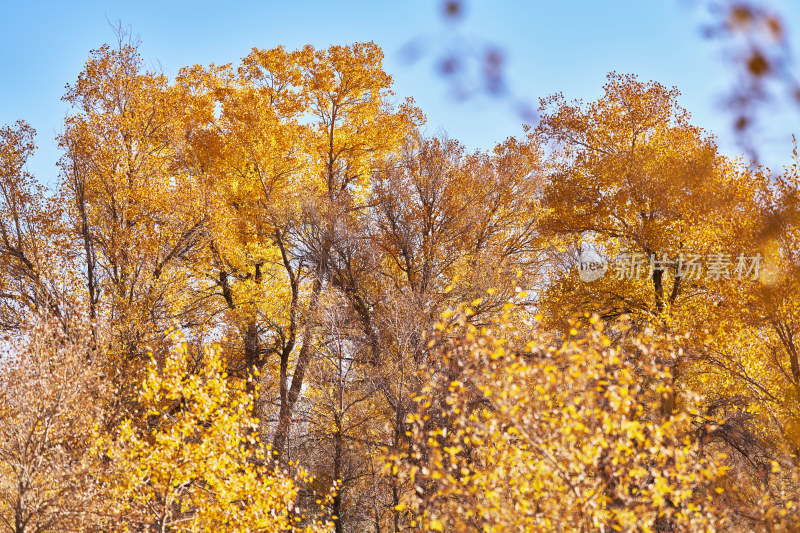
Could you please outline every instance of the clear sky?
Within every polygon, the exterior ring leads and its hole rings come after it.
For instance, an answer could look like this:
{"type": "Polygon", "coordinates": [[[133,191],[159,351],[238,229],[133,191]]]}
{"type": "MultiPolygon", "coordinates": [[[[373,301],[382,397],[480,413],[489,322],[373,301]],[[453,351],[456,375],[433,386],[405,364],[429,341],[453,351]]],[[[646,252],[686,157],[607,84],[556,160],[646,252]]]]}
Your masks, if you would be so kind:
{"type": "MultiPolygon", "coordinates": [[[[24,119],[37,128],[39,151],[28,168],[45,183],[55,184],[59,154],[54,140],[69,109],[60,99],[66,84],[74,81],[92,49],[115,39],[109,21],[129,26],[141,40],[141,56],[173,76],[184,65],[237,62],[254,47],[271,48],[281,44],[292,50],[309,43],[316,47],[372,40],[385,50],[385,69],[393,76],[398,97],[413,96],[428,118],[428,132],[443,130],[473,149],[488,149],[508,136],[522,134],[520,117],[512,111],[506,101],[484,97],[457,102],[431,60],[452,27],[441,20],[442,2],[434,0],[408,0],[401,2],[351,1],[293,1],[229,2],[152,0],[93,2],[0,0],[0,125],[24,119]],[[403,46],[417,39],[431,55],[410,65],[404,58],[403,46]]],[[[731,81],[718,50],[702,36],[703,11],[690,0],[572,0],[551,1],[471,0],[458,30],[470,42],[493,42],[504,49],[510,90],[535,104],[539,98],[561,90],[567,98],[593,99],[600,96],[606,73],[613,70],[677,86],[683,94],[681,104],[691,112],[695,123],[716,133],[725,152],[734,153],[729,116],[718,102],[731,81]]],[[[799,115],[781,113],[767,139],[766,162],[774,166],[788,157],[790,134],[799,115]]],[[[777,4],[789,29],[800,31],[800,6],[788,0],[777,4]]]]}

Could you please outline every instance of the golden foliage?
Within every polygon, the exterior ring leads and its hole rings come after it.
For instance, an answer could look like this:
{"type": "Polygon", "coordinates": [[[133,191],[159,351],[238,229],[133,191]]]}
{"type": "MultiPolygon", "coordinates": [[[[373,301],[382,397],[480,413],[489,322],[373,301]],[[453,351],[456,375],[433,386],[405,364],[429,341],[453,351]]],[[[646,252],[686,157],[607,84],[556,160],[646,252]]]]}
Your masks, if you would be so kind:
{"type": "Polygon", "coordinates": [[[632,338],[625,348],[613,347],[596,315],[559,346],[534,337],[523,343],[511,322],[502,319],[478,330],[462,318],[447,330],[448,338],[418,402],[419,410],[413,414],[410,435],[415,445],[407,455],[396,458],[416,489],[402,504],[413,512],[425,530],[538,531],[558,528],[567,531],[635,531],[723,529],[726,521],[715,506],[717,496],[726,489],[719,480],[726,467],[703,453],[702,443],[691,438],[695,398],[683,398],[680,413],[661,413],[661,396],[673,392],[674,380],[665,361],[680,355],[668,346],[632,338]]]}
{"type": "Polygon", "coordinates": [[[144,425],[131,419],[124,420],[112,435],[97,434],[96,450],[109,464],[102,481],[106,486],[104,513],[112,515],[107,527],[121,531],[252,531],[284,531],[291,528],[297,493],[293,480],[271,467],[258,444],[257,421],[252,418],[252,398],[244,391],[244,383],[228,381],[218,353],[213,347],[205,349],[195,373],[190,373],[189,345],[173,333],[175,344],[160,370],[154,360],[140,389],[144,425]]]}

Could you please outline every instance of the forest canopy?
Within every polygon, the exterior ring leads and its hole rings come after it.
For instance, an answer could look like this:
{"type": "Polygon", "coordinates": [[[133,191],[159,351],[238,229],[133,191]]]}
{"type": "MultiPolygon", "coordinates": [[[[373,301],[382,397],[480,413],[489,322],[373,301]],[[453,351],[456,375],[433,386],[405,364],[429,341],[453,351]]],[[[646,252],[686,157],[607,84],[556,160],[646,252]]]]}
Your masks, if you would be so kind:
{"type": "Polygon", "coordinates": [[[425,116],[411,99],[398,100],[374,42],[316,48],[253,50],[237,64],[184,67],[174,78],[146,68],[135,42],[123,38],[93,51],[63,98],[71,107],[59,137],[58,185],[48,189],[25,169],[35,149],[33,128],[24,121],[0,127],[0,430],[0,526],[7,531],[600,531],[794,531],[800,520],[800,160],[795,149],[791,164],[778,174],[720,152],[711,133],[693,124],[676,89],[629,74],[609,73],[599,99],[583,103],[559,94],[544,98],[524,136],[502,140],[490,151],[470,151],[456,139],[424,133],[425,116]]]}

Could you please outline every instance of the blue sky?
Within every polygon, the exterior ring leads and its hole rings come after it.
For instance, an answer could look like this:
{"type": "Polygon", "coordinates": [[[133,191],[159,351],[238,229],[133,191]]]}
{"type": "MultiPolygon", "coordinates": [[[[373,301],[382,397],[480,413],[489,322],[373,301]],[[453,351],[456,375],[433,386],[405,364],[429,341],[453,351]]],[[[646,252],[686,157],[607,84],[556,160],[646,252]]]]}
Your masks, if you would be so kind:
{"type": "MultiPolygon", "coordinates": [[[[317,47],[371,40],[384,48],[386,70],[393,76],[398,97],[413,96],[428,118],[428,132],[443,130],[473,149],[488,149],[508,136],[522,134],[521,120],[504,100],[483,97],[460,101],[454,99],[429,56],[409,65],[400,50],[413,39],[428,37],[426,49],[433,54],[453,29],[440,18],[441,2],[433,0],[409,0],[401,2],[330,1],[194,2],[169,1],[48,2],[0,0],[0,125],[24,118],[37,129],[39,151],[28,167],[43,182],[53,184],[57,179],[55,138],[69,109],[60,99],[66,84],[74,81],[92,49],[115,39],[108,22],[122,22],[141,38],[141,56],[173,76],[184,65],[237,62],[254,47],[271,48],[280,44],[292,49],[311,44],[317,47]]],[[[677,86],[682,92],[681,104],[693,114],[693,122],[716,133],[725,152],[734,153],[729,115],[719,103],[731,79],[717,49],[702,37],[703,12],[691,0],[471,1],[457,31],[471,42],[491,42],[504,49],[510,90],[535,104],[539,98],[560,91],[567,97],[588,100],[600,97],[606,73],[613,70],[677,86]]],[[[794,114],[780,114],[765,140],[765,160],[774,167],[787,159],[792,128],[798,117],[794,114]]],[[[777,4],[790,30],[800,28],[800,7],[787,0],[777,4]]]]}

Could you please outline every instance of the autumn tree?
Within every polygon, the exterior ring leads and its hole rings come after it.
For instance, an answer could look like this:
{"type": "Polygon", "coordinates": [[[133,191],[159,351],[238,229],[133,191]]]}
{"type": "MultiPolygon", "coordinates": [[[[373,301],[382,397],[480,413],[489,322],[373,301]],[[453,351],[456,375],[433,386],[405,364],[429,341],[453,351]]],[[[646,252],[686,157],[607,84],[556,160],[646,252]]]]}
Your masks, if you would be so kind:
{"type": "Polygon", "coordinates": [[[410,513],[411,525],[427,531],[539,531],[559,528],[565,530],[671,531],[710,530],[726,527],[728,519],[718,497],[726,490],[721,480],[726,468],[714,459],[704,457],[702,443],[691,438],[695,400],[686,395],[683,412],[666,420],[659,415],[659,396],[674,383],[668,369],[656,361],[675,355],[668,345],[657,346],[645,337],[636,341],[636,357],[612,346],[597,316],[573,323],[571,335],[560,347],[538,337],[532,322],[521,328],[510,312],[479,331],[461,315],[454,325],[443,329],[447,337],[434,364],[428,367],[427,387],[416,399],[418,409],[411,415],[413,448],[398,457],[402,474],[416,486],[397,507],[410,513]]]}
{"type": "MultiPolygon", "coordinates": [[[[374,417],[371,430],[365,425],[358,438],[346,435],[342,443],[344,457],[355,452],[371,458],[375,452],[385,454],[408,447],[406,417],[422,385],[416,371],[431,358],[427,342],[441,313],[458,302],[484,294],[485,302],[476,301],[476,323],[503,309],[502,299],[515,295],[511,280],[532,279],[542,263],[537,228],[530,212],[536,210],[535,200],[528,193],[538,187],[538,151],[510,140],[491,155],[467,153],[455,140],[408,136],[399,154],[385,162],[376,174],[371,194],[369,216],[349,226],[332,248],[335,260],[331,268],[332,286],[341,292],[335,323],[323,323],[323,331],[340,332],[331,341],[345,343],[347,383],[333,387],[314,383],[324,398],[344,385],[347,397],[369,406],[374,417]]],[[[384,528],[401,528],[400,515],[394,508],[408,487],[395,476],[376,472],[371,460],[347,466],[371,483],[356,482],[349,489],[349,498],[369,497],[374,520],[384,528]]],[[[350,425],[367,416],[346,400],[343,404],[350,412],[350,425]]],[[[317,427],[334,415],[329,408],[317,427]]],[[[334,427],[328,438],[335,442],[339,437],[334,427]]]]}
{"type": "MultiPolygon", "coordinates": [[[[790,167],[782,178],[763,168],[754,168],[718,155],[711,139],[689,125],[687,115],[674,105],[677,92],[612,74],[603,99],[587,105],[566,103],[558,97],[546,101],[554,110],[544,114],[538,133],[554,142],[553,177],[545,190],[544,203],[553,210],[545,219],[546,232],[566,238],[560,245],[575,255],[552,275],[553,282],[543,295],[543,311],[552,313],[550,322],[566,333],[568,316],[586,310],[597,310],[611,325],[622,315],[634,317],[634,332],[653,326],[664,334],[678,334],[682,348],[681,356],[669,361],[680,391],[704,393],[704,401],[699,404],[695,438],[715,444],[710,449],[728,454],[726,484],[739,487],[725,497],[742,525],[780,528],[790,520],[791,495],[796,478],[791,465],[793,425],[797,410],[793,400],[794,332],[793,305],[795,265],[792,258],[794,178],[790,167]],[[574,268],[587,249],[604,255],[609,260],[609,271],[601,279],[579,281],[574,268]]],[[[679,410],[678,399],[671,394],[662,404],[663,415],[679,410]]],[[[624,333],[609,334],[624,346],[624,333]]]]}
{"type": "Polygon", "coordinates": [[[545,298],[551,300],[563,317],[593,303],[608,318],[625,314],[647,317],[657,316],[704,290],[682,275],[677,258],[684,257],[684,271],[691,258],[704,257],[721,249],[735,257],[740,250],[732,238],[742,221],[742,210],[753,212],[751,192],[763,186],[763,182],[717,155],[713,140],[689,122],[689,115],[677,105],[678,92],[653,82],[644,84],[632,76],[610,74],[603,98],[588,104],[566,102],[559,94],[543,101],[542,120],[536,133],[554,144],[551,177],[542,195],[551,214],[543,221],[548,233],[564,237],[579,250],[595,249],[607,257],[640,264],[630,272],[610,270],[605,278],[591,284],[578,285],[574,292],[565,279],[563,287],[571,304],[553,294],[545,298]]]}
{"type": "Polygon", "coordinates": [[[255,446],[257,420],[252,417],[252,397],[245,390],[244,382],[228,381],[222,358],[213,348],[206,348],[199,357],[192,357],[190,346],[177,335],[172,335],[175,343],[161,369],[153,359],[139,393],[139,399],[145,411],[147,427],[139,430],[139,421],[127,419],[110,435],[98,435],[96,452],[109,462],[101,478],[106,490],[104,512],[108,518],[105,527],[124,530],[164,531],[284,531],[292,527],[296,489],[291,478],[268,468],[266,459],[255,446]]]}
{"type": "Polygon", "coordinates": [[[90,452],[94,427],[103,424],[108,390],[89,325],[71,324],[66,334],[60,321],[43,311],[14,337],[4,337],[0,371],[0,522],[5,530],[17,533],[55,531],[84,531],[85,525],[91,523],[102,497],[102,487],[97,483],[98,461],[90,452]]]}
{"type": "Polygon", "coordinates": [[[46,197],[45,190],[26,170],[25,165],[35,148],[34,141],[35,132],[28,123],[21,121],[15,125],[0,127],[0,260],[2,264],[0,278],[0,327],[6,331],[17,331],[34,317],[43,313],[51,313],[65,325],[70,319],[70,303],[75,303],[75,294],[66,287],[75,280],[71,262],[65,253],[69,249],[61,225],[61,212],[56,202],[46,197]]]}
{"type": "MultiPolygon", "coordinates": [[[[60,163],[62,172],[62,200],[70,221],[72,237],[83,260],[85,301],[89,316],[114,325],[113,343],[118,359],[115,365],[124,363],[130,371],[143,359],[147,346],[157,347],[163,332],[173,319],[190,324],[195,321],[184,297],[188,281],[176,267],[177,261],[188,253],[199,238],[203,220],[192,207],[195,198],[186,174],[174,169],[176,127],[173,120],[178,108],[165,76],[144,70],[136,46],[121,35],[116,49],[107,45],[93,52],[77,82],[69,87],[65,99],[76,111],[68,117],[59,142],[65,153],[60,163]]],[[[120,386],[125,387],[126,376],[117,376],[120,386]]]]}

